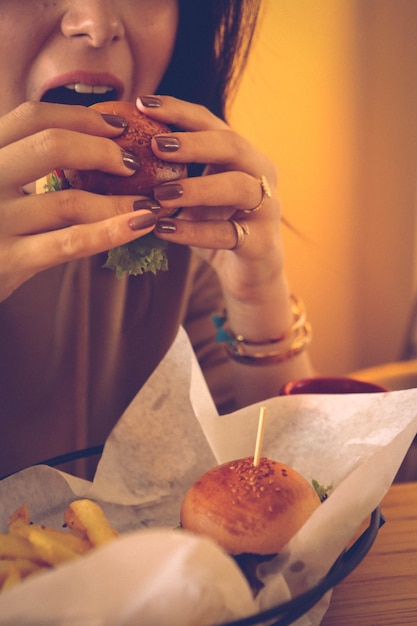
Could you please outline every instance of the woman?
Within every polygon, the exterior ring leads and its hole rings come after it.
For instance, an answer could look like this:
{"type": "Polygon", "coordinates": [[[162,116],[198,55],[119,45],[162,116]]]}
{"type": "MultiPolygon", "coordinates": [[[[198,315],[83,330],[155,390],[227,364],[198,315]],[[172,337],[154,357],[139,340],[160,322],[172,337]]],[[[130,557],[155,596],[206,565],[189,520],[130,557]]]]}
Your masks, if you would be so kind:
{"type": "Polygon", "coordinates": [[[3,375],[0,384],[1,430],[0,475],[60,453],[103,442],[113,425],[168,349],[181,323],[186,326],[219,407],[222,411],[276,394],[286,380],[311,373],[306,350],[309,330],[299,305],[291,299],[283,269],[279,206],[274,165],[227,126],[224,120],[228,92],[245,59],[259,8],[257,1],[181,0],[0,0],[0,58],[3,87],[0,124],[0,212],[0,350],[3,375]],[[123,121],[74,104],[90,104],[103,98],[134,101],[142,112],[173,127],[178,131],[152,140],[154,154],[172,162],[195,163],[200,176],[191,176],[178,184],[156,187],[153,198],[101,196],[73,190],[35,196],[32,183],[55,168],[98,169],[129,176],[132,164],[111,139],[123,132],[123,121]],[[152,232],[169,243],[169,272],[119,279],[102,267],[105,251],[152,232]],[[216,341],[211,315],[226,306],[226,349],[216,341]],[[160,206],[182,210],[177,218],[157,219],[160,206]],[[235,340],[239,333],[248,341],[235,340]]]}

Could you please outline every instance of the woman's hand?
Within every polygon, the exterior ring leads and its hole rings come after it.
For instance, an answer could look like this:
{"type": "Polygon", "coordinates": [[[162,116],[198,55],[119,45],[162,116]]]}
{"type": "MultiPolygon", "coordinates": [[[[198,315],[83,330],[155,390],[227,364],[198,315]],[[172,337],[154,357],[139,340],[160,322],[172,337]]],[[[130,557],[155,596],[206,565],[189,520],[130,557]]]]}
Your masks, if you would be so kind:
{"type": "Polygon", "coordinates": [[[246,301],[282,272],[282,250],[280,232],[280,206],[277,196],[277,177],[274,165],[243,138],[204,108],[168,97],[138,99],[138,107],[146,114],[186,131],[153,138],[153,148],[158,157],[171,161],[207,164],[203,176],[162,185],[154,190],[155,196],[163,208],[182,209],[178,218],[164,218],[157,224],[156,233],[160,238],[195,247],[210,261],[219,274],[224,289],[238,300],[246,301]],[[242,241],[238,243],[236,227],[231,220],[243,225],[242,241]],[[270,187],[271,197],[267,197],[266,186],[270,187]],[[261,177],[265,177],[267,185],[261,182],[261,177]],[[260,210],[253,210],[262,202],[260,210]],[[150,102],[151,106],[142,105],[150,102]]]}
{"type": "Polygon", "coordinates": [[[36,195],[30,192],[34,182],[57,168],[76,169],[98,169],[120,175],[131,175],[132,171],[118,146],[111,140],[123,131],[123,120],[107,118],[88,108],[41,103],[25,103],[0,119],[0,301],[6,298],[18,287],[37,272],[70,260],[89,256],[128,242],[151,231],[155,223],[155,217],[150,211],[140,210],[133,213],[134,197],[100,196],[76,190],[72,190],[36,195]]]}
{"type": "Polygon", "coordinates": [[[162,185],[154,189],[155,197],[164,208],[181,209],[177,218],[160,218],[155,231],[160,238],[194,247],[209,260],[217,272],[222,287],[230,328],[234,333],[267,348],[272,337],[275,347],[280,343],[279,337],[289,337],[281,349],[289,356],[262,367],[256,367],[232,360],[237,402],[241,405],[246,405],[278,394],[282,385],[290,379],[308,376],[312,373],[308,355],[300,351],[292,352],[294,313],[284,272],[280,225],[280,205],[277,195],[277,177],[274,165],[244,139],[204,108],[168,97],[147,96],[138,100],[137,106],[143,112],[160,121],[173,125],[183,131],[153,138],[153,148],[156,155],[163,159],[178,162],[205,164],[204,175],[162,185]]]}

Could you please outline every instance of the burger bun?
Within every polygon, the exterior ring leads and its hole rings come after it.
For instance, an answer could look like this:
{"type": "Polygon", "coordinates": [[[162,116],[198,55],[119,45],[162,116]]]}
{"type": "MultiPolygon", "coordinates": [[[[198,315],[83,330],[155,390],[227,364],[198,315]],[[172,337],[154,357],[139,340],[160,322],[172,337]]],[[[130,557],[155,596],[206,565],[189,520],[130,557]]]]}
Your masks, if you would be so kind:
{"type": "Polygon", "coordinates": [[[104,114],[108,114],[123,117],[129,124],[122,134],[114,139],[121,149],[132,154],[140,164],[140,168],[130,176],[119,176],[95,170],[66,170],[65,175],[71,187],[100,194],[146,196],[153,197],[153,187],[168,182],[182,178],[187,177],[187,168],[185,164],[170,163],[157,158],[151,149],[151,140],[154,135],[172,133],[171,129],[166,125],[156,121],[139,111],[134,104],[122,101],[110,101],[95,104],[90,107],[104,114]]]}
{"type": "Polygon", "coordinates": [[[249,553],[260,555],[270,555],[278,553],[303,525],[311,515],[320,505],[320,499],[312,485],[300,474],[283,463],[262,457],[258,465],[254,467],[253,456],[228,462],[213,468],[196,481],[188,490],[183,500],[180,515],[181,524],[184,529],[210,537],[230,555],[249,553]]]}

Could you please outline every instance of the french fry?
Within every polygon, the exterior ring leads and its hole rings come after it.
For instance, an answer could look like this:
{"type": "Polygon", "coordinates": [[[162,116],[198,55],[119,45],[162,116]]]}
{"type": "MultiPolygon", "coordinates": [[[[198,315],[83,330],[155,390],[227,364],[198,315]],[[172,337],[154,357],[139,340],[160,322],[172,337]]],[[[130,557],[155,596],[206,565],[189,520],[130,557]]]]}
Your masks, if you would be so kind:
{"type": "Polygon", "coordinates": [[[82,555],[91,550],[93,546],[89,540],[81,537],[71,531],[69,532],[52,528],[40,526],[35,526],[35,528],[39,528],[45,535],[67,547],[78,554],[82,555]]]}
{"type": "Polygon", "coordinates": [[[98,546],[103,545],[115,539],[119,534],[113,529],[100,506],[91,500],[83,499],[72,502],[64,513],[64,522],[71,530],[85,535],[94,546],[98,546]]]}
{"type": "Polygon", "coordinates": [[[8,522],[8,526],[9,530],[14,527],[21,524],[26,525],[30,524],[30,519],[29,508],[27,504],[23,504],[10,515],[8,522]]]}
{"type": "Polygon", "coordinates": [[[19,559],[0,559],[0,589],[5,590],[10,587],[15,583],[37,572],[46,571],[50,568],[29,560],[17,558],[19,559]]]}
{"type": "Polygon", "coordinates": [[[64,512],[64,525],[70,530],[71,534],[78,537],[79,539],[89,541],[87,535],[85,527],[81,522],[78,517],[75,511],[70,504],[64,512]]]}
{"type": "Polygon", "coordinates": [[[38,571],[51,569],[49,567],[40,564],[30,560],[26,559],[16,558],[18,559],[0,559],[0,582],[4,580],[5,577],[8,573],[10,565],[12,564],[16,565],[19,571],[22,578],[23,578],[32,573],[38,571]]]}
{"type": "MultiPolygon", "coordinates": [[[[32,560],[36,560],[36,553],[34,547],[23,537],[16,534],[7,533],[9,534],[0,534],[0,559],[7,558],[7,559],[18,558],[22,558],[32,560]]],[[[28,525],[26,528],[30,528],[28,525]]]]}
{"type": "Polygon", "coordinates": [[[64,513],[64,523],[68,528],[60,530],[39,524],[31,524],[28,505],[22,505],[11,514],[8,521],[8,533],[0,533],[0,591],[6,591],[28,577],[38,572],[45,571],[60,564],[80,557],[95,547],[107,543],[117,537],[118,533],[112,527],[100,506],[92,501],[84,499],[73,502],[64,513]]]}
{"type": "Polygon", "coordinates": [[[16,561],[10,561],[7,572],[2,583],[1,589],[6,590],[14,586],[22,580],[18,565],[17,565],[16,561]]]}
{"type": "Polygon", "coordinates": [[[37,559],[38,560],[49,565],[54,566],[66,561],[76,558],[80,556],[72,548],[65,544],[55,537],[50,536],[41,526],[20,526],[16,531],[20,536],[25,538],[33,548],[37,559]]]}

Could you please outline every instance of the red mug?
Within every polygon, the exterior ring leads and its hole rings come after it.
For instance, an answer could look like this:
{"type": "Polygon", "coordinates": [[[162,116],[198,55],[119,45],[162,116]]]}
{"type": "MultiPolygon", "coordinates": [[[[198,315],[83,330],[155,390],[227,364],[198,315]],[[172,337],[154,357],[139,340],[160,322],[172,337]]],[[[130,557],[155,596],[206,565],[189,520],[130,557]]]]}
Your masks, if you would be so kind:
{"type": "Polygon", "coordinates": [[[290,381],[283,386],[279,395],[310,394],[339,394],[368,393],[383,392],[388,390],[377,384],[346,377],[324,377],[319,376],[294,380],[290,381]]]}

